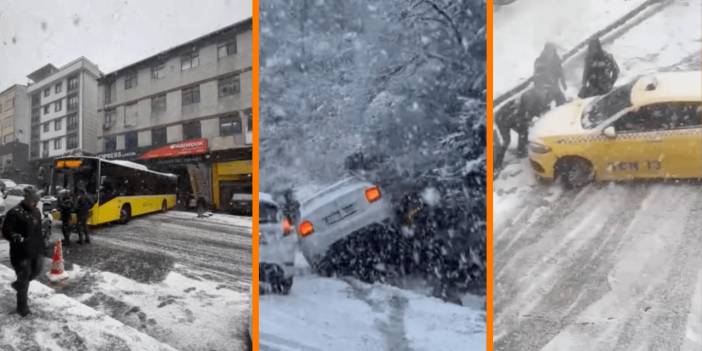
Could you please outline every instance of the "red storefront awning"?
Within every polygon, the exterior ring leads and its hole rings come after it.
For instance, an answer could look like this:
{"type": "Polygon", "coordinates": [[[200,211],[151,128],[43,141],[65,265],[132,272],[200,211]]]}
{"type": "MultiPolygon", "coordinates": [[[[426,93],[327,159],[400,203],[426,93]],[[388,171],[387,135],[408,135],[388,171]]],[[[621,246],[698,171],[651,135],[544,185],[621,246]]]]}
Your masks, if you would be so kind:
{"type": "Polygon", "coordinates": [[[144,160],[159,158],[166,158],[182,156],[198,155],[207,153],[208,149],[208,140],[203,138],[204,139],[195,139],[172,144],[156,149],[144,153],[139,159],[144,160]]]}

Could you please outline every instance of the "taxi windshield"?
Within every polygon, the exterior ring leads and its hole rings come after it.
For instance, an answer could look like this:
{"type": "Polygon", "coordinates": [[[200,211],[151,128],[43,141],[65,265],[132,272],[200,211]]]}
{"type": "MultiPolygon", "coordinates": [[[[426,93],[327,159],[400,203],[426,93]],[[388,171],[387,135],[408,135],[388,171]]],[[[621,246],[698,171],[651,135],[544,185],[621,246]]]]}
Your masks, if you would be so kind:
{"type": "Polygon", "coordinates": [[[583,113],[582,120],[582,124],[584,128],[591,129],[619,112],[631,106],[631,91],[635,81],[635,80],[627,84],[616,88],[608,94],[598,97],[588,104],[583,113]]]}

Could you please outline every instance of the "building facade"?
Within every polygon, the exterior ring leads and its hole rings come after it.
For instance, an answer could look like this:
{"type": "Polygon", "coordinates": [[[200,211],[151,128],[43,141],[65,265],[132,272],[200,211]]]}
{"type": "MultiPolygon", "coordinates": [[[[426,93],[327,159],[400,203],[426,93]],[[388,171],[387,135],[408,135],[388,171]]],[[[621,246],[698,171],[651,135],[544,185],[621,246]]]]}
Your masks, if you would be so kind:
{"type": "Polygon", "coordinates": [[[251,20],[245,20],[175,47],[105,75],[99,79],[97,152],[101,157],[132,160],[144,163],[151,168],[179,175],[182,198],[198,187],[214,207],[226,208],[232,193],[251,186],[251,130],[252,126],[251,103],[252,96],[251,83],[251,20]]]}
{"type": "Polygon", "coordinates": [[[0,93],[0,177],[12,179],[18,182],[29,182],[32,178],[30,177],[31,171],[28,162],[29,151],[28,151],[30,124],[28,102],[27,87],[23,85],[14,85],[0,93]]]}
{"type": "Polygon", "coordinates": [[[98,86],[97,81],[101,74],[97,66],[85,58],[81,57],[59,68],[48,64],[27,76],[33,83],[28,86],[30,125],[29,159],[36,172],[39,184],[47,180],[48,171],[51,160],[58,156],[75,153],[93,154],[97,152],[97,138],[98,134],[97,119],[98,86]]]}

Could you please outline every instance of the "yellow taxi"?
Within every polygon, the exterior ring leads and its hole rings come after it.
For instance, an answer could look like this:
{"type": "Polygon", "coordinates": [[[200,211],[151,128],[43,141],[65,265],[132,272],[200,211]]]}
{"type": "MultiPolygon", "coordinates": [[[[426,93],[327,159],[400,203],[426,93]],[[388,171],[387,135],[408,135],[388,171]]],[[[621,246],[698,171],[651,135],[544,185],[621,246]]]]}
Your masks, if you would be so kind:
{"type": "Polygon", "coordinates": [[[608,94],[571,102],[554,109],[538,120],[529,132],[529,157],[531,166],[538,177],[548,180],[561,178],[565,187],[580,187],[594,180],[622,180],[644,178],[702,178],[702,71],[697,71],[658,73],[639,77],[624,85],[615,88],[608,94]]]}

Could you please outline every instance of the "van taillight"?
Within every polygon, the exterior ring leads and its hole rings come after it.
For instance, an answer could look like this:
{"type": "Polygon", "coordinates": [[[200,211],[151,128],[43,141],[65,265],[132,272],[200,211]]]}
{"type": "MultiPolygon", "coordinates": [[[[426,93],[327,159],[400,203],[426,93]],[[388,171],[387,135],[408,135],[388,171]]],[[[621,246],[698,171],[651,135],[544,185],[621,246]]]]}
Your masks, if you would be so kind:
{"type": "Polygon", "coordinates": [[[283,230],[283,234],[286,236],[291,233],[293,229],[291,224],[288,218],[284,218],[282,224],[283,230]]]}
{"type": "Polygon", "coordinates": [[[365,196],[368,202],[372,203],[380,199],[381,197],[381,192],[379,188],[374,186],[374,187],[367,188],[365,191],[365,196]]]}
{"type": "Polygon", "coordinates": [[[301,237],[305,237],[313,233],[314,232],[314,228],[312,223],[306,220],[301,223],[298,228],[298,232],[301,237]]]}

